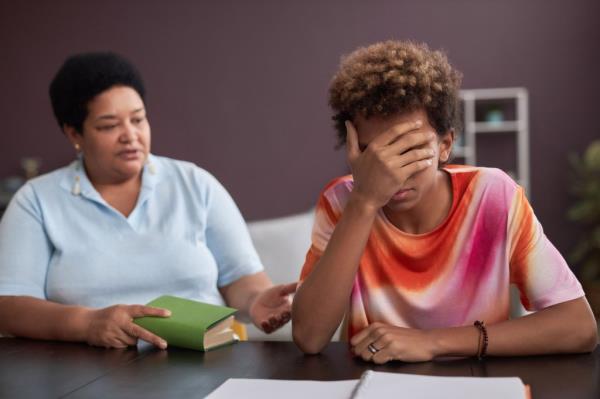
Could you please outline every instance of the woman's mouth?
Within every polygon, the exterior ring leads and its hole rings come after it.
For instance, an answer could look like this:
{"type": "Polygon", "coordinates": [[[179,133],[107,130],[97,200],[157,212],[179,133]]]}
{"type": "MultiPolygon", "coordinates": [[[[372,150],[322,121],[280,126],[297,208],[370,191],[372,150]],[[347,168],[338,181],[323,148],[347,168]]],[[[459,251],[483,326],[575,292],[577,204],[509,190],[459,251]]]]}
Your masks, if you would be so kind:
{"type": "Polygon", "coordinates": [[[124,160],[135,160],[139,159],[141,155],[141,151],[134,149],[130,149],[132,150],[125,150],[121,151],[118,153],[118,157],[124,160]]]}

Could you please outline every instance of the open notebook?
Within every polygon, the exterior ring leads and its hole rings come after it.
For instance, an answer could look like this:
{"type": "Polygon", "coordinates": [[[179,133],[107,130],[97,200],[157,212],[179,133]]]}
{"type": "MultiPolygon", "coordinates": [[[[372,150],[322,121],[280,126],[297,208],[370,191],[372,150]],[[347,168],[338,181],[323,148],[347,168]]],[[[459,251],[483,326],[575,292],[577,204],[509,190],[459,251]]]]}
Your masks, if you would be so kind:
{"type": "Polygon", "coordinates": [[[369,371],[363,373],[360,380],[328,381],[252,379],[229,379],[207,397],[209,399],[220,399],[236,397],[241,397],[249,399],[279,399],[283,397],[287,399],[306,398],[352,399],[356,398],[363,399],[392,397],[397,398],[426,399],[442,398],[447,399],[531,399],[529,390],[518,377],[505,377],[499,378],[483,377],[441,377],[369,371]]]}

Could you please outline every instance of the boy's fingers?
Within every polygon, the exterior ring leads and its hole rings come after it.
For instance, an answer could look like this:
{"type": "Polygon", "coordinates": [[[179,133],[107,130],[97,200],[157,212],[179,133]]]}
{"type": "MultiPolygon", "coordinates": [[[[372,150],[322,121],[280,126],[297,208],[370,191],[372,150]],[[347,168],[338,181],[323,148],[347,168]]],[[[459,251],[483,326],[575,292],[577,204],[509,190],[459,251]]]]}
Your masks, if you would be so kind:
{"type": "Polygon", "coordinates": [[[358,135],[356,130],[351,121],[345,121],[346,129],[346,144],[347,154],[348,158],[351,163],[360,155],[360,151],[358,143],[358,135]]]}
{"type": "Polygon", "coordinates": [[[385,147],[384,153],[392,155],[400,155],[410,150],[425,146],[429,148],[435,140],[436,134],[435,132],[412,132],[412,133],[403,135],[398,138],[398,140],[385,147]]]}
{"type": "Polygon", "coordinates": [[[370,326],[368,326],[362,330],[353,337],[350,342],[352,346],[356,346],[359,343],[366,337],[369,335],[370,331],[370,326]]]}
{"type": "Polygon", "coordinates": [[[402,123],[394,126],[392,128],[376,137],[370,144],[374,146],[381,147],[386,146],[394,142],[399,137],[407,133],[420,128],[422,124],[421,120],[402,123]]]}
{"type": "Polygon", "coordinates": [[[397,170],[401,177],[401,178],[406,179],[415,174],[431,166],[433,162],[431,158],[427,159],[423,159],[408,164],[397,170]]]}
{"type": "Polygon", "coordinates": [[[414,149],[410,150],[405,153],[394,158],[390,165],[393,169],[405,167],[408,164],[422,160],[433,159],[435,155],[435,151],[430,148],[421,148],[419,149],[414,149]]]}

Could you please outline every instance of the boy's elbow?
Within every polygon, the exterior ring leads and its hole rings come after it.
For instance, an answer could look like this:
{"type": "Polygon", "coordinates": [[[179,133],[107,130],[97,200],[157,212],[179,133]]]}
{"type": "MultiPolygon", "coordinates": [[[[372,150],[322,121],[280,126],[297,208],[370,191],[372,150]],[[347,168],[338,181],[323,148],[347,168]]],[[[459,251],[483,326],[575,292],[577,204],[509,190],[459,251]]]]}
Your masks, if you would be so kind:
{"type": "Polygon", "coordinates": [[[570,339],[571,344],[570,351],[577,353],[588,353],[594,351],[598,343],[598,326],[594,316],[588,306],[588,310],[585,315],[579,318],[579,323],[572,325],[570,339]]]}
{"type": "Polygon", "coordinates": [[[320,344],[314,337],[307,336],[301,333],[295,328],[293,328],[293,340],[296,345],[300,350],[306,354],[314,355],[315,354],[319,354],[325,345],[320,344]]]}
{"type": "Polygon", "coordinates": [[[582,331],[579,342],[580,342],[580,348],[579,348],[581,352],[588,353],[594,351],[598,343],[598,331],[596,323],[594,319],[594,323],[591,323],[591,325],[583,331],[582,331]]]}
{"type": "Polygon", "coordinates": [[[327,343],[327,342],[324,343],[315,335],[313,330],[308,326],[303,325],[303,323],[295,318],[293,318],[292,325],[292,334],[293,340],[295,344],[300,350],[306,354],[316,354],[320,353],[327,343]]]}

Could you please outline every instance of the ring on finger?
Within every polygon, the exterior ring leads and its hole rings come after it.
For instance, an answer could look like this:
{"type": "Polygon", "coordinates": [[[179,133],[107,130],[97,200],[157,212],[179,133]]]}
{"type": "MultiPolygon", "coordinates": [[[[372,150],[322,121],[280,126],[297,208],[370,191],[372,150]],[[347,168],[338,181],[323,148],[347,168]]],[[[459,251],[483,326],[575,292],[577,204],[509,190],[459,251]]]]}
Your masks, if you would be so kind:
{"type": "Polygon", "coordinates": [[[374,343],[370,343],[367,347],[368,351],[372,354],[374,355],[375,354],[379,351],[373,344],[374,343]]]}

